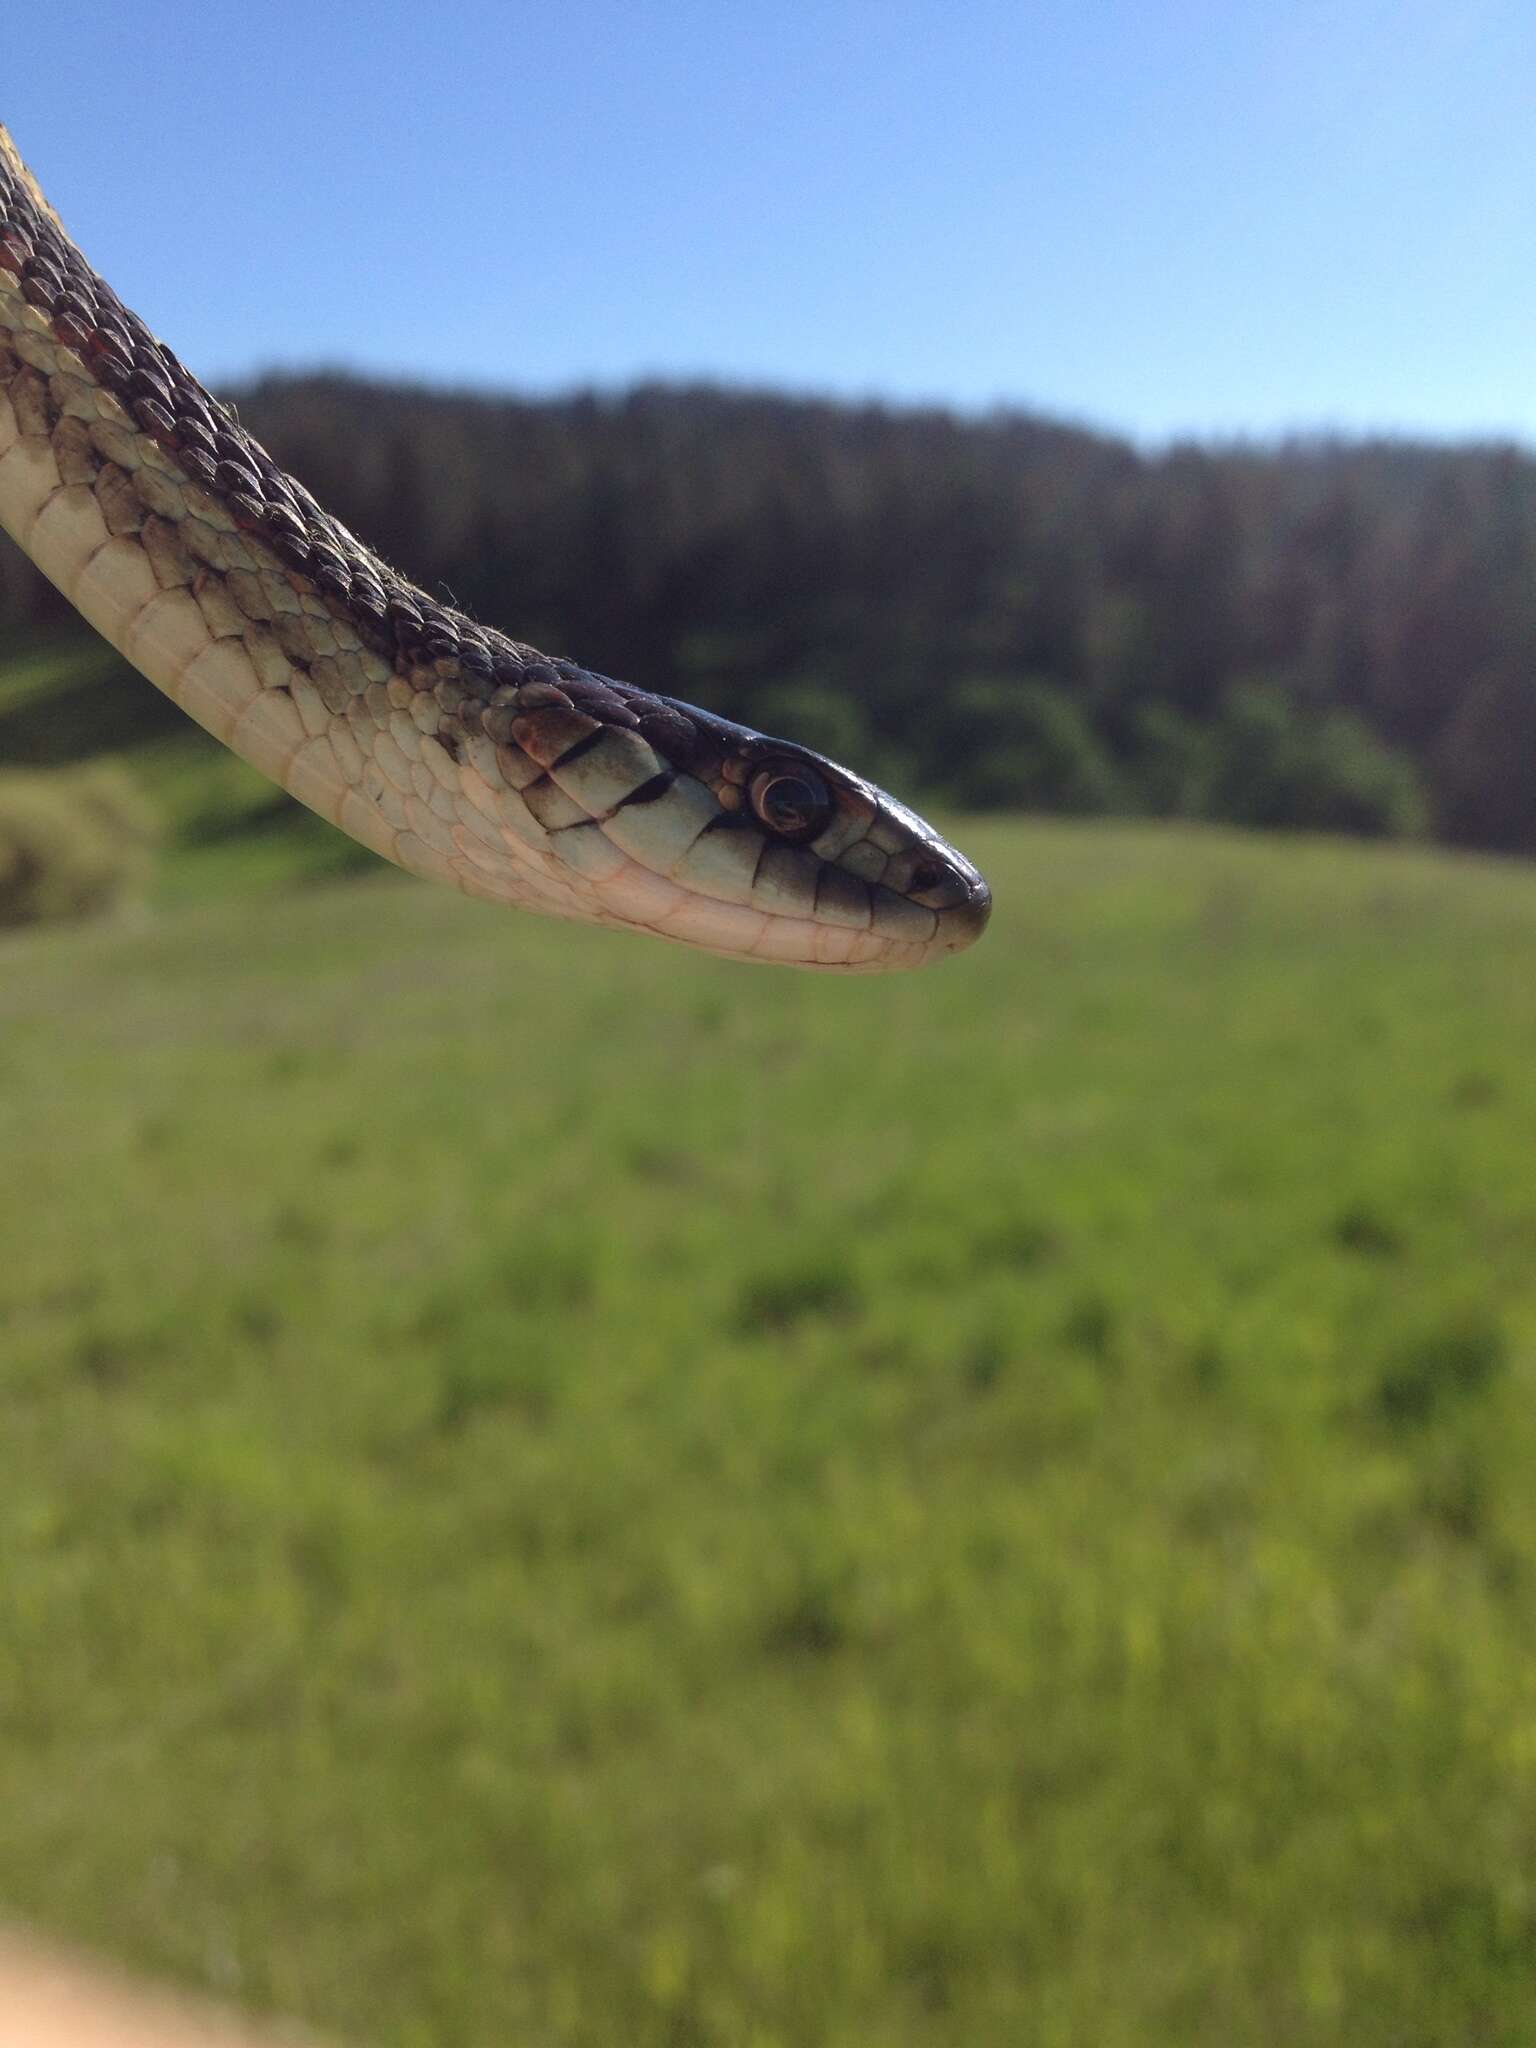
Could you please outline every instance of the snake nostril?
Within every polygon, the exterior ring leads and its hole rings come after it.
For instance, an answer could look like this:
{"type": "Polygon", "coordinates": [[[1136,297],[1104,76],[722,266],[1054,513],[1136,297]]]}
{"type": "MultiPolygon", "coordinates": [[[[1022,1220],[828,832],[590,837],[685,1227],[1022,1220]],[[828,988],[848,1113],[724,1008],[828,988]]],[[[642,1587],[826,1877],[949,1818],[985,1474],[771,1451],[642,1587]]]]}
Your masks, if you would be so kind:
{"type": "Polygon", "coordinates": [[[906,892],[913,901],[936,912],[948,914],[976,904],[978,891],[986,892],[982,879],[959,860],[952,861],[935,853],[921,856],[913,865],[906,892]]]}

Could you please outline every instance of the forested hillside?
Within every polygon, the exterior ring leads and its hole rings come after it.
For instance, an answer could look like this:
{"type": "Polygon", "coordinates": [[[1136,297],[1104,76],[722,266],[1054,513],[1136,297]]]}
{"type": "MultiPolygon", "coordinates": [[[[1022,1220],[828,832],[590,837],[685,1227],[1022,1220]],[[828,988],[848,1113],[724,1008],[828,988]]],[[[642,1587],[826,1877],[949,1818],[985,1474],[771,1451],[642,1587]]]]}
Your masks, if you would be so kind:
{"type": "MultiPolygon", "coordinates": [[[[1124,441],[1011,413],[978,420],[702,388],[655,388],[542,402],[438,393],[329,376],[267,382],[237,395],[241,418],[358,532],[425,584],[500,626],[592,665],[810,739],[919,791],[979,807],[1166,812],[1379,833],[1426,829],[1463,844],[1536,852],[1536,461],[1511,447],[1326,442],[1140,453],[1124,441]]],[[[9,547],[0,558],[0,632],[11,645],[63,626],[67,612],[9,547]]],[[[51,744],[0,709],[0,755],[35,758],[51,744]]]]}

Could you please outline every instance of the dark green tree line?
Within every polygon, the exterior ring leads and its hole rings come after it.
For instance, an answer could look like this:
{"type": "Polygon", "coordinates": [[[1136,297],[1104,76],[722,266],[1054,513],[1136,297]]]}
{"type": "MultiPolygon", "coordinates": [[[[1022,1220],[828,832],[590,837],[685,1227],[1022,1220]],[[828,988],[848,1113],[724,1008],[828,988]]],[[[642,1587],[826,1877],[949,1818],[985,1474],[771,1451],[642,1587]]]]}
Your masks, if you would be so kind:
{"type": "MultiPolygon", "coordinates": [[[[1356,831],[1431,829],[1464,844],[1536,852],[1536,461],[1509,447],[1329,441],[1140,452],[1124,441],[1010,412],[979,419],[688,386],[534,401],[440,393],[326,376],[265,382],[237,395],[241,418],[349,524],[422,583],[523,637],[644,683],[807,738],[966,804],[1087,811],[1122,808],[1356,831]]],[[[65,626],[66,612],[11,549],[0,552],[0,632],[12,640],[65,626]]]]}

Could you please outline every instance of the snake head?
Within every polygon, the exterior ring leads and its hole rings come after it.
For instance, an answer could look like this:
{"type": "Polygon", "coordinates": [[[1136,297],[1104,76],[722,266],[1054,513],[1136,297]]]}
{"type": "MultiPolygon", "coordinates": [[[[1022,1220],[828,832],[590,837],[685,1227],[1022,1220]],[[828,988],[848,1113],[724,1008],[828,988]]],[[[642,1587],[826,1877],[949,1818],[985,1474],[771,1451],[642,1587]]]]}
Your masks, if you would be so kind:
{"type": "Polygon", "coordinates": [[[295,796],[387,859],[482,898],[601,925],[646,932],[727,956],[857,973],[920,965],[972,944],[989,918],[990,893],[978,872],[913,813],[865,780],[807,748],[540,654],[415,588],[323,509],[112,293],[69,240],[0,127],[0,522],[91,623],[183,709],[295,796]]]}
{"type": "Polygon", "coordinates": [[[978,871],[915,814],[869,782],[801,744],[768,736],[688,704],[555,663],[556,675],[518,690],[502,710],[484,714],[504,778],[514,833],[525,810],[537,824],[544,872],[559,900],[536,905],[570,917],[640,930],[731,957],[842,971],[873,972],[921,965],[970,945],[987,925],[991,893],[978,871]]]}

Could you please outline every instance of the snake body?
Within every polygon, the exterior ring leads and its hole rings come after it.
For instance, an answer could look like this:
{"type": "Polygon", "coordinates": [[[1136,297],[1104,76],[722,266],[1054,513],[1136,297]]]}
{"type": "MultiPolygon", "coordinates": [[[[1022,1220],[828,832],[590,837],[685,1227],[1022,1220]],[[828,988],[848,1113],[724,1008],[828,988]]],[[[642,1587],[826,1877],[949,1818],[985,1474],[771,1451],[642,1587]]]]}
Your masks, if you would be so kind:
{"type": "Polygon", "coordinates": [[[914,814],[861,777],[808,749],[542,654],[429,597],[366,548],[269,455],[120,301],[80,254],[0,127],[0,523],[92,626],[197,722],[312,809],[387,859],[473,895],[567,918],[640,931],[734,957],[853,972],[915,966],[968,945],[985,926],[991,898],[979,873],[914,814]]]}

